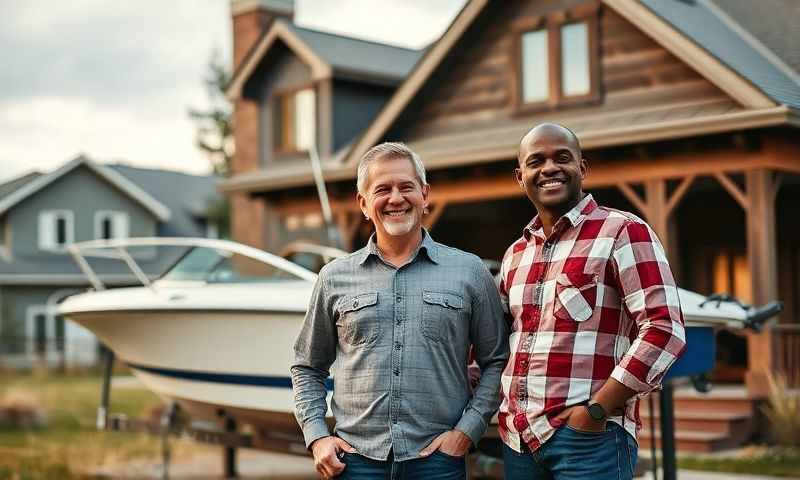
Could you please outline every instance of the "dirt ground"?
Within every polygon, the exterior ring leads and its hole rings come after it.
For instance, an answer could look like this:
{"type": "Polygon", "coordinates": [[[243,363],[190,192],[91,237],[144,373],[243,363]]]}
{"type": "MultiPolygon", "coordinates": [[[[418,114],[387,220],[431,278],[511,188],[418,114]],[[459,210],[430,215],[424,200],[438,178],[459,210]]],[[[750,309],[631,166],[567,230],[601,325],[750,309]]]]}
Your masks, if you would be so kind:
{"type": "MultiPolygon", "coordinates": [[[[246,450],[239,450],[238,455],[238,468],[241,479],[254,480],[309,480],[317,478],[311,458],[292,455],[246,450]]],[[[223,474],[222,453],[221,448],[219,453],[207,452],[171,464],[169,470],[169,479],[174,480],[220,480],[224,478],[223,474]]],[[[131,463],[104,468],[91,473],[108,477],[115,480],[148,480],[161,478],[161,465],[159,460],[154,458],[152,461],[131,463]]]]}

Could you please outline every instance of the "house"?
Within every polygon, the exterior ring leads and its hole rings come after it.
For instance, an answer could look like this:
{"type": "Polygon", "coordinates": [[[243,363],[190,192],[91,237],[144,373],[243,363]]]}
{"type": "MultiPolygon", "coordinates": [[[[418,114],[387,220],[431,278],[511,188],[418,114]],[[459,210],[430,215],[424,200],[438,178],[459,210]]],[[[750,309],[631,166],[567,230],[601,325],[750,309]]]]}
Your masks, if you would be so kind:
{"type": "Polygon", "coordinates": [[[333,141],[347,116],[338,112],[350,103],[338,104],[336,82],[365,83],[355,92],[370,97],[381,63],[364,62],[356,76],[338,62],[348,51],[333,52],[336,42],[359,42],[337,35],[317,45],[314,34],[291,23],[292,2],[232,1],[235,73],[227,93],[235,105],[236,153],[232,176],[220,185],[233,204],[232,238],[273,251],[296,237],[323,238],[311,167],[302,146],[286,157],[274,136],[286,130],[284,109],[280,93],[301,87],[315,94],[314,108],[308,107],[304,146],[317,142],[334,215],[348,249],[362,246],[370,232],[354,201],[356,163],[370,146],[386,140],[403,140],[421,155],[430,175],[432,212],[424,222],[438,240],[489,258],[499,258],[535,213],[512,177],[519,138],[535,124],[546,121],[564,123],[578,134],[590,166],[585,186],[603,204],[635,212],[648,220],[665,246],[680,285],[702,293],[727,292],[755,305],[779,298],[787,305],[777,324],[758,335],[721,334],[715,380],[730,384],[736,407],[722,401],[710,407],[724,413],[713,427],[703,423],[694,434],[679,431],[681,423],[698,425],[696,412],[679,412],[678,447],[710,450],[730,445],[732,436],[750,434],[755,400],[765,395],[768,372],[784,372],[799,383],[800,227],[794,219],[800,202],[800,57],[796,48],[800,6],[791,0],[776,0],[755,13],[747,0],[468,0],[441,38],[425,50],[404,77],[384,86],[385,101],[348,127],[344,140],[333,141]]]}
{"type": "MultiPolygon", "coordinates": [[[[96,359],[98,348],[96,339],[87,331],[55,314],[56,304],[68,295],[85,290],[89,283],[65,248],[71,243],[96,239],[155,236],[215,236],[216,226],[208,223],[205,212],[209,202],[217,197],[215,190],[217,178],[119,165],[101,165],[82,155],[49,173],[30,173],[0,185],[0,366],[27,367],[38,360],[49,365],[60,364],[92,365],[96,359]]],[[[135,278],[122,262],[103,259],[93,265],[105,283],[116,286],[137,284],[135,278]]],[[[142,250],[136,254],[148,274],[157,274],[174,261],[177,252],[165,254],[142,250]]]]}

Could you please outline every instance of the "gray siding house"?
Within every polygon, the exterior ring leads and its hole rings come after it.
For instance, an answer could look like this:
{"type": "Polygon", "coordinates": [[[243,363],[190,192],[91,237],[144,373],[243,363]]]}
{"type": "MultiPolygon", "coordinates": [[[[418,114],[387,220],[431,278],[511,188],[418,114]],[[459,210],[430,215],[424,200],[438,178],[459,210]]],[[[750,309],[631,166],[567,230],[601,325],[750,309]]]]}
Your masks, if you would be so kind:
{"type": "MultiPolygon", "coordinates": [[[[67,296],[84,290],[90,285],[66,250],[69,244],[86,240],[154,236],[216,236],[216,226],[209,223],[205,213],[210,203],[218,199],[215,189],[217,178],[119,165],[99,165],[85,156],[80,156],[48,174],[30,173],[0,185],[0,367],[28,367],[38,362],[47,365],[92,365],[96,360],[98,349],[97,340],[87,331],[55,314],[57,304],[67,296]]],[[[136,284],[135,279],[121,262],[109,260],[91,263],[106,284],[117,286],[136,284]]],[[[135,253],[149,275],[156,275],[173,263],[178,252],[166,254],[152,250],[135,253]]]]}

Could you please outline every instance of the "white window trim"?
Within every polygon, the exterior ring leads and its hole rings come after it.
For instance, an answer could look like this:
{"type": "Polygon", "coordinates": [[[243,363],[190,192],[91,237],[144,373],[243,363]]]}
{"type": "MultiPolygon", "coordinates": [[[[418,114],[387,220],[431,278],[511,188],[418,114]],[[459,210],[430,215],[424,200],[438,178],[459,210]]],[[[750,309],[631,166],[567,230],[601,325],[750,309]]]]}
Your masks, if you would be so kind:
{"type": "Polygon", "coordinates": [[[39,315],[44,315],[45,319],[45,355],[49,354],[49,347],[48,343],[55,340],[55,317],[54,312],[49,309],[46,305],[31,305],[26,308],[25,323],[25,328],[26,342],[25,351],[27,355],[33,355],[35,352],[35,341],[36,343],[35,330],[36,325],[35,318],[39,315]]]}
{"type": "Polygon", "coordinates": [[[57,252],[62,252],[66,251],[66,247],[74,242],[74,223],[74,212],[70,210],[44,210],[39,212],[39,220],[38,243],[41,250],[57,252]],[[64,218],[66,222],[66,242],[62,245],[55,245],[56,235],[55,227],[57,218],[64,218]],[[52,215],[51,234],[52,238],[46,238],[42,229],[45,215],[52,215]]]}
{"type": "Polygon", "coordinates": [[[129,218],[127,213],[123,211],[111,210],[97,210],[94,215],[94,239],[102,239],[102,221],[108,218],[112,223],[112,238],[127,238],[129,233],[129,218]],[[118,228],[124,222],[124,235],[119,235],[118,228]]]}

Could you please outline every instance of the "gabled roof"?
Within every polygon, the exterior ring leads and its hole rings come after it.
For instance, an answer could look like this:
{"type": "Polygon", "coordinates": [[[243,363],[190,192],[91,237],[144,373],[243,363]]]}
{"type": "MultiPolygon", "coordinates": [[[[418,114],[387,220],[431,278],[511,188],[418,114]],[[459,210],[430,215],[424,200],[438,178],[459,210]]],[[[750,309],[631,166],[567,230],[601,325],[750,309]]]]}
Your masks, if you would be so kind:
{"type": "MultiPolygon", "coordinates": [[[[709,0],[674,1],[656,0],[641,0],[644,5],[723,63],[753,84],[775,101],[796,108],[800,108],[800,75],[748,31],[735,19],[709,0]]],[[[779,15],[784,11],[762,11],[763,7],[751,2],[751,11],[749,16],[761,19],[779,15]]],[[[791,34],[795,42],[795,50],[800,50],[797,30],[791,34]]],[[[751,19],[750,23],[756,23],[751,19]]]]}
{"type": "Polygon", "coordinates": [[[34,171],[0,184],[0,200],[44,174],[38,171],[34,171]]]}
{"type": "Polygon", "coordinates": [[[216,188],[219,177],[208,175],[196,175],[166,170],[135,167],[118,164],[106,166],[136,184],[171,210],[171,216],[169,221],[159,227],[159,236],[205,236],[205,232],[200,227],[196,220],[205,218],[211,202],[220,198],[216,188]]]}
{"type": "Polygon", "coordinates": [[[391,83],[398,83],[407,76],[422,55],[423,50],[414,50],[299,27],[295,25],[289,25],[318,55],[332,67],[334,76],[384,79],[391,83]]]}
{"type": "MultiPolygon", "coordinates": [[[[794,84],[784,73],[776,74],[781,79],[774,84],[762,80],[762,76],[752,76],[750,70],[757,65],[772,73],[781,71],[774,63],[764,58],[764,53],[741,40],[734,43],[748,53],[743,56],[746,62],[736,57],[734,49],[726,49],[716,41],[711,45],[706,45],[701,41],[704,24],[693,22],[691,9],[680,15],[667,13],[680,10],[678,5],[703,5],[698,7],[706,21],[715,26],[709,28],[723,35],[729,41],[739,34],[718,17],[718,9],[706,5],[706,0],[641,0],[602,0],[605,4],[636,25],[663,47],[691,66],[707,79],[744,106],[751,109],[771,109],[781,102],[793,108],[800,108],[794,101],[794,90],[800,96],[800,84],[794,84]],[[652,4],[657,5],[658,11],[664,13],[664,18],[649,8],[652,4]],[[745,69],[747,74],[737,71],[736,67],[745,69]],[[717,55],[721,55],[730,65],[722,61],[717,55]],[[670,22],[674,22],[682,27],[686,32],[670,22]]],[[[489,0],[470,0],[465,6],[439,41],[432,46],[364,133],[356,142],[346,158],[346,163],[353,165],[368,148],[380,141],[467,29],[485,8],[489,0]]]]}
{"type": "Polygon", "coordinates": [[[798,35],[800,35],[800,3],[796,0],[758,0],[759,14],[753,15],[754,0],[714,0],[714,4],[737,22],[797,72],[800,72],[800,48],[798,48],[798,35]]]}
{"type": "Polygon", "coordinates": [[[93,172],[149,211],[162,222],[167,221],[170,217],[170,210],[163,204],[126,178],[113,170],[109,168],[95,163],[85,156],[80,155],[61,167],[47,174],[41,175],[28,181],[23,185],[4,197],[0,198],[0,216],[5,213],[16,205],[43,189],[52,183],[80,166],[84,166],[93,172]]]}
{"type": "MultiPolygon", "coordinates": [[[[800,88],[793,80],[791,69],[741,27],[737,28],[727,14],[706,0],[601,0],[605,5],[626,19],[668,51],[698,72],[705,79],[702,84],[686,84],[687,91],[671,88],[663,94],[671,97],[680,92],[680,98],[673,98],[661,105],[644,105],[638,109],[627,109],[614,116],[602,111],[596,115],[574,114],[570,109],[553,113],[551,120],[569,123],[589,149],[640,142],[658,141],[689,136],[786,125],[800,126],[800,115],[793,96],[800,88]],[[691,20],[693,8],[702,9],[709,28],[716,31],[737,48],[727,49],[717,41],[705,44],[701,24],[691,20]],[[688,101],[706,85],[717,93],[707,94],[700,104],[688,101]],[[661,11],[669,11],[682,5],[687,8],[677,13],[660,15],[649,7],[652,3],[661,11]],[[757,76],[771,71],[769,78],[757,76]],[[750,71],[763,67],[763,73],[750,71]]],[[[491,8],[504,8],[500,0],[468,0],[442,37],[427,49],[408,76],[365,131],[342,156],[342,163],[328,162],[322,166],[327,181],[351,180],[355,175],[354,165],[367,149],[381,141],[478,18],[491,8]]],[[[482,125],[445,134],[405,140],[426,159],[426,167],[435,169],[513,157],[519,138],[528,126],[521,117],[489,126],[482,125]]],[[[274,168],[244,173],[222,182],[221,191],[257,191],[276,190],[311,184],[311,169],[305,164],[274,168]]],[[[796,0],[768,0],[772,2],[790,2],[796,0]]],[[[729,0],[735,2],[746,2],[750,0],[729,0]]],[[[647,95],[653,97],[652,88],[647,95]]]]}
{"type": "Polygon", "coordinates": [[[226,92],[229,98],[234,99],[239,97],[246,82],[256,70],[274,44],[280,40],[311,68],[312,77],[316,80],[334,77],[351,79],[371,83],[395,85],[405,78],[422,55],[423,50],[413,50],[300,27],[278,18],[256,43],[233,75],[226,92]]]}

